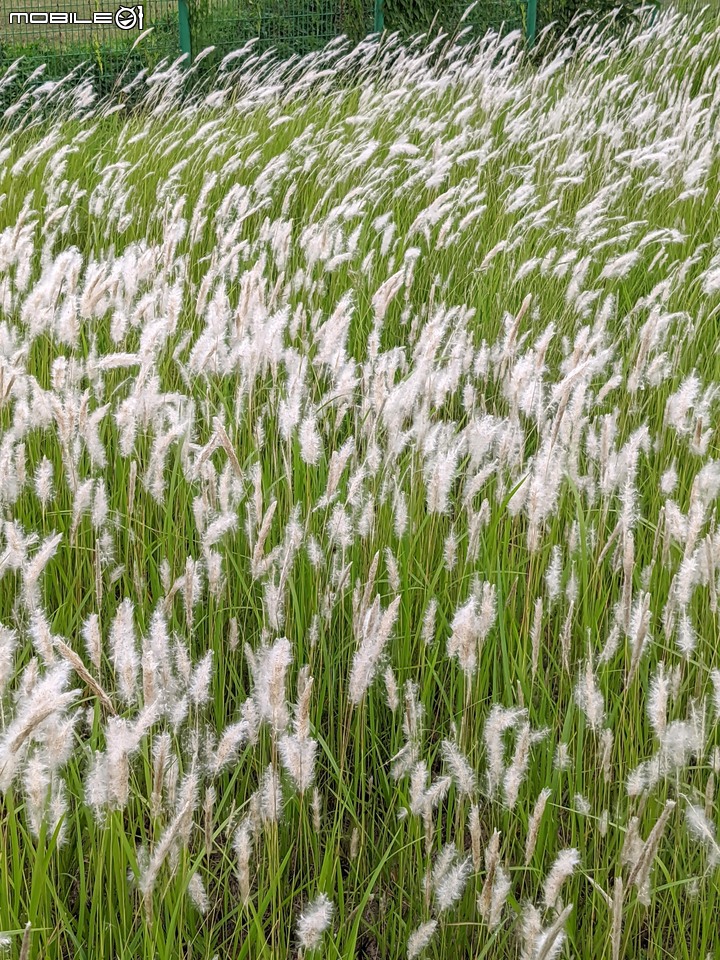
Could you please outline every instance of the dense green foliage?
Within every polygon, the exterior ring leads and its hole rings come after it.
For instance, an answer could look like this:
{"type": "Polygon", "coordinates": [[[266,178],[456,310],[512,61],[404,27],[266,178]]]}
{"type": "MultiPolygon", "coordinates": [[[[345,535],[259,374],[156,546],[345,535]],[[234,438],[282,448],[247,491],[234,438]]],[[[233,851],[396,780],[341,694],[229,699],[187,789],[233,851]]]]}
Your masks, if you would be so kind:
{"type": "Polygon", "coordinates": [[[658,5],[659,0],[539,0],[538,7],[538,15],[540,26],[555,24],[554,30],[557,35],[564,33],[569,27],[574,18],[581,14],[599,19],[606,17],[615,10],[615,22],[620,29],[638,17],[637,10],[642,3],[658,5]]]}
{"type": "MultiPolygon", "coordinates": [[[[384,0],[385,22],[387,29],[397,30],[406,38],[425,32],[431,28],[453,34],[459,27],[469,5],[465,0],[390,0],[384,0]]],[[[479,0],[465,19],[464,24],[473,26],[476,30],[483,31],[488,27],[499,28],[504,21],[514,27],[520,22],[525,3],[521,0],[479,0]]]]}

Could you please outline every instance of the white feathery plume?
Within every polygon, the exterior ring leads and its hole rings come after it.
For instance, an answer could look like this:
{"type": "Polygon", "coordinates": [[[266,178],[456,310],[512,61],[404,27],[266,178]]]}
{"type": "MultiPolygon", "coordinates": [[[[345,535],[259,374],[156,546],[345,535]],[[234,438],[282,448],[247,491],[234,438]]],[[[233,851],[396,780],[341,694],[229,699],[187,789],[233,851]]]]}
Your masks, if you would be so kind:
{"type": "Polygon", "coordinates": [[[496,619],[496,589],[494,584],[484,582],[456,612],[451,624],[451,634],[447,643],[447,653],[449,657],[457,657],[459,664],[469,680],[475,673],[479,653],[496,619]]]}
{"type": "Polygon", "coordinates": [[[260,815],[263,823],[274,823],[280,819],[283,805],[281,783],[278,773],[271,762],[266,768],[261,778],[259,790],[260,806],[260,815]]]}
{"type": "Polygon", "coordinates": [[[555,960],[561,951],[565,936],[564,925],[573,909],[573,904],[568,904],[549,927],[541,931],[535,940],[532,960],[555,960]]]}
{"type": "Polygon", "coordinates": [[[597,733],[603,724],[605,715],[603,695],[598,686],[592,664],[592,660],[589,656],[574,691],[576,702],[585,715],[593,733],[597,733]]]}
{"type": "Polygon", "coordinates": [[[527,866],[533,855],[536,846],[539,829],[547,802],[551,794],[550,788],[543,788],[539,794],[529,821],[527,837],[525,847],[525,857],[524,861],[527,866]]]}
{"type": "Polygon", "coordinates": [[[392,592],[396,594],[400,592],[400,576],[397,561],[389,545],[385,550],[385,558],[389,585],[392,592]]]}
{"type": "Polygon", "coordinates": [[[612,783],[612,768],[611,764],[612,750],[614,742],[614,734],[611,728],[606,728],[601,732],[600,741],[602,747],[601,764],[604,779],[606,783],[612,783]]]}
{"type": "Polygon", "coordinates": [[[683,657],[689,660],[697,644],[697,637],[690,618],[687,613],[683,613],[680,618],[678,626],[678,631],[676,641],[679,650],[683,657]]]}
{"type": "Polygon", "coordinates": [[[290,642],[286,637],[280,637],[269,647],[263,647],[253,655],[246,645],[246,652],[253,676],[254,684],[253,696],[260,718],[269,722],[275,736],[279,736],[288,727],[289,715],[285,691],[287,670],[292,660],[292,652],[290,642]]]}
{"type": "Polygon", "coordinates": [[[107,520],[109,509],[106,486],[104,480],[100,479],[96,482],[91,515],[91,522],[94,530],[101,530],[107,520]]]}
{"type": "Polygon", "coordinates": [[[210,694],[210,685],[212,677],[213,650],[209,650],[199,663],[194,668],[190,682],[188,686],[187,693],[190,700],[195,706],[200,706],[208,701],[210,694]]]}
{"type": "MultiPolygon", "coordinates": [[[[40,678],[32,678],[29,684],[18,692],[14,718],[4,728],[0,742],[0,792],[5,792],[10,786],[18,772],[29,742],[36,739],[46,740],[46,729],[52,722],[57,727],[57,721],[81,693],[78,689],[64,690],[70,674],[70,665],[63,662],[53,666],[40,678]]],[[[33,672],[30,664],[23,675],[33,672]]]]}
{"type": "Polygon", "coordinates": [[[250,874],[249,869],[253,838],[253,832],[250,820],[246,817],[241,823],[235,835],[233,843],[238,860],[238,874],[242,904],[247,906],[250,896],[250,874]]]}
{"type": "Polygon", "coordinates": [[[92,663],[99,675],[102,665],[102,637],[100,633],[100,621],[97,613],[92,613],[83,624],[82,631],[82,636],[85,643],[85,650],[92,663]]]}
{"type": "Polygon", "coordinates": [[[486,848],[484,857],[486,876],[481,892],[477,899],[477,907],[480,914],[487,923],[490,915],[496,872],[500,863],[500,847],[501,835],[499,831],[495,829],[486,848]]]}
{"type": "Polygon", "coordinates": [[[512,708],[508,709],[496,704],[492,708],[486,720],[483,736],[485,743],[487,758],[487,772],[488,792],[493,795],[502,781],[505,772],[503,735],[505,731],[514,727],[526,714],[526,710],[521,708],[512,708]]]}
{"type": "Polygon", "coordinates": [[[39,580],[43,571],[55,554],[62,539],[62,534],[58,533],[46,539],[28,564],[24,566],[23,575],[24,600],[29,610],[33,610],[40,603],[39,580]]]}
{"type": "Polygon", "coordinates": [[[498,864],[496,869],[491,893],[490,904],[487,920],[488,927],[491,932],[495,930],[499,925],[502,917],[502,912],[511,889],[512,885],[509,871],[501,864],[498,864]]]}
{"type": "Polygon", "coordinates": [[[171,738],[169,733],[165,732],[158,735],[153,745],[153,786],[150,800],[151,814],[155,820],[160,815],[162,804],[162,792],[165,774],[169,762],[171,750],[171,738]]]}
{"type": "Polygon", "coordinates": [[[314,767],[317,744],[317,740],[293,734],[286,734],[280,739],[279,744],[280,757],[284,767],[301,795],[311,786],[314,778],[314,767]]]}
{"type": "Polygon", "coordinates": [[[708,854],[708,860],[710,868],[714,868],[720,865],[720,847],[717,841],[717,833],[715,825],[706,814],[702,807],[688,802],[685,811],[686,823],[689,834],[704,845],[708,854]]]}
{"type": "Polygon", "coordinates": [[[134,606],[130,598],[125,598],[120,605],[112,622],[109,636],[110,654],[118,683],[121,698],[127,703],[132,703],[136,701],[137,693],[137,678],[139,663],[134,624],[134,606]]]}
{"type": "Polygon", "coordinates": [[[82,517],[91,509],[95,481],[91,478],[78,485],[74,492],[73,503],[73,517],[70,535],[71,539],[74,537],[82,517]]]}
{"type": "Polygon", "coordinates": [[[398,615],[401,597],[397,596],[382,614],[378,597],[365,616],[362,628],[360,644],[354,656],[349,680],[348,695],[350,702],[354,705],[358,705],[375,678],[386,645],[398,615]]]}
{"type": "Polygon", "coordinates": [[[142,871],[138,882],[138,886],[143,896],[146,912],[149,918],[152,914],[152,895],[158,875],[176,840],[186,831],[188,824],[192,818],[198,799],[199,782],[196,773],[190,772],[182,783],[175,816],[166,829],[154,850],[147,867],[142,871]]]}
{"type": "Polygon", "coordinates": [[[438,925],[437,920],[431,920],[422,924],[412,932],[408,940],[407,949],[407,956],[408,960],[415,960],[426,948],[430,943],[434,935],[438,925]]]}
{"type": "Polygon", "coordinates": [[[435,635],[435,625],[437,610],[437,600],[433,596],[428,603],[423,619],[422,630],[422,639],[427,647],[431,644],[435,635]]]}
{"type": "Polygon", "coordinates": [[[527,721],[522,724],[518,732],[513,757],[505,772],[503,779],[504,802],[508,809],[513,809],[517,801],[519,790],[526,775],[529,763],[530,747],[536,742],[543,739],[547,734],[547,730],[533,731],[527,721]]]}
{"type": "Polygon", "coordinates": [[[400,704],[400,700],[396,678],[391,666],[388,666],[385,670],[383,675],[385,683],[386,693],[386,697],[389,709],[393,712],[397,710],[400,704]]]}
{"type": "Polygon", "coordinates": [[[3,694],[8,683],[14,672],[14,658],[17,642],[17,632],[0,623],[0,697],[3,694]]]}
{"type": "Polygon", "coordinates": [[[468,819],[468,827],[471,837],[472,852],[473,870],[476,872],[480,870],[482,854],[481,839],[481,825],[478,805],[473,803],[470,808],[468,819]]]}
{"type": "Polygon", "coordinates": [[[438,856],[432,875],[433,885],[438,911],[443,912],[448,909],[460,899],[472,870],[472,865],[469,857],[458,860],[458,853],[456,847],[452,844],[448,844],[438,856]]]}
{"type": "Polygon", "coordinates": [[[675,800],[667,800],[660,816],[653,827],[646,841],[642,846],[636,859],[632,861],[628,876],[627,885],[636,884],[638,891],[638,897],[643,904],[650,905],[650,873],[656,855],[668,820],[676,804],[675,800]]]}
{"type": "Polygon", "coordinates": [[[667,725],[667,713],[670,691],[670,682],[665,672],[665,664],[661,660],[651,682],[647,705],[648,718],[657,738],[661,741],[667,725]]]}
{"type": "Polygon", "coordinates": [[[323,446],[321,437],[317,429],[315,415],[311,414],[302,420],[299,430],[299,437],[301,457],[304,463],[310,466],[316,465],[319,461],[323,452],[323,446]]]}
{"type": "Polygon", "coordinates": [[[711,678],[713,686],[713,704],[717,718],[720,718],[720,669],[714,667],[711,671],[711,678]]]}
{"type": "Polygon", "coordinates": [[[192,902],[198,911],[203,915],[207,912],[209,905],[208,896],[200,874],[196,872],[192,876],[188,884],[188,894],[192,902]]]}
{"type": "Polygon", "coordinates": [[[51,631],[49,623],[43,610],[39,608],[35,608],[32,613],[28,632],[35,648],[46,663],[50,664],[54,662],[56,658],[55,656],[54,637],[51,631]]]}
{"type": "Polygon", "coordinates": [[[572,876],[575,868],[580,862],[580,856],[578,850],[571,848],[560,850],[545,880],[543,897],[545,906],[550,909],[556,906],[560,895],[561,889],[566,880],[572,876]]]}
{"type": "Polygon", "coordinates": [[[546,587],[549,602],[551,606],[559,597],[561,590],[562,560],[562,552],[559,545],[554,545],[552,551],[551,561],[548,566],[545,577],[546,587]]]}
{"type": "Polygon", "coordinates": [[[108,712],[115,713],[114,707],[110,698],[97,680],[88,671],[79,655],[59,637],[56,636],[52,638],[53,644],[59,655],[71,665],[77,675],[86,685],[99,699],[108,712]]]}
{"type": "Polygon", "coordinates": [[[237,514],[233,513],[226,513],[219,516],[207,526],[202,536],[202,546],[204,551],[208,551],[213,546],[219,542],[226,534],[232,532],[236,529],[238,520],[237,514]]]}
{"type": "Polygon", "coordinates": [[[305,950],[314,950],[320,945],[323,935],[330,926],[334,911],[334,905],[327,895],[322,893],[306,906],[298,920],[296,931],[300,946],[305,950]]]}
{"type": "Polygon", "coordinates": [[[448,767],[459,794],[463,796],[470,796],[476,791],[476,781],[475,774],[466,758],[455,743],[448,740],[443,740],[441,745],[443,758],[448,767]]]}
{"type": "Polygon", "coordinates": [[[45,510],[54,496],[53,474],[54,470],[52,462],[44,456],[38,465],[35,473],[34,482],[35,489],[38,499],[45,510]]]}
{"type": "Polygon", "coordinates": [[[250,737],[249,725],[245,719],[225,727],[210,762],[210,769],[211,775],[215,776],[229,764],[233,761],[240,747],[250,737]]]}
{"type": "Polygon", "coordinates": [[[534,678],[538,669],[542,632],[543,601],[542,597],[538,597],[535,602],[533,620],[531,630],[531,646],[532,654],[531,669],[532,677],[534,678]]]}

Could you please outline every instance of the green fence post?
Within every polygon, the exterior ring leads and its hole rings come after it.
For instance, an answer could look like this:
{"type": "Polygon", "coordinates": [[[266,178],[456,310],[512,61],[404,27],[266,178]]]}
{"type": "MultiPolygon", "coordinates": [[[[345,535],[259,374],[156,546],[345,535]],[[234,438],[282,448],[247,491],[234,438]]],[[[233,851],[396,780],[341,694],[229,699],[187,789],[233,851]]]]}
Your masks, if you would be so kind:
{"type": "Polygon", "coordinates": [[[535,42],[536,36],[537,10],[537,0],[527,0],[527,8],[526,37],[528,46],[532,48],[535,42]]]}
{"type": "Polygon", "coordinates": [[[374,32],[378,33],[382,33],[384,28],[384,21],[383,0],[375,0],[374,7],[374,32]]]}
{"type": "Polygon", "coordinates": [[[189,19],[189,10],[187,0],[178,0],[178,13],[179,41],[181,52],[187,54],[187,58],[184,62],[186,67],[190,65],[192,57],[190,24],[189,19]]]}

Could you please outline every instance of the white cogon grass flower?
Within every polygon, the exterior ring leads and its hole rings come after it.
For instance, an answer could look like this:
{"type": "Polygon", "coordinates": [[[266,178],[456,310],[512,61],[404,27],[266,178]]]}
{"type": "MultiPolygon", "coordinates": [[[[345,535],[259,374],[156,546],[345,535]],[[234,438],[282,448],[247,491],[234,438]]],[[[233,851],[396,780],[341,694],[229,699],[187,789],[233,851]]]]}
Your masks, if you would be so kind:
{"type": "Polygon", "coordinates": [[[430,920],[416,928],[410,936],[408,940],[407,949],[407,956],[408,960],[415,960],[426,948],[430,943],[434,935],[438,925],[437,920],[430,920]]]}
{"type": "Polygon", "coordinates": [[[122,699],[127,703],[132,703],[136,701],[137,693],[137,677],[140,661],[137,649],[134,622],[134,606],[131,600],[127,598],[121,602],[111,625],[109,641],[110,647],[110,654],[122,699]]]}
{"type": "Polygon", "coordinates": [[[576,849],[570,848],[560,851],[545,880],[543,897],[545,906],[549,908],[555,907],[559,899],[562,886],[569,879],[580,862],[580,855],[576,849]]]}
{"type": "Polygon", "coordinates": [[[320,945],[323,935],[331,925],[334,909],[333,902],[323,893],[305,907],[298,920],[296,930],[297,938],[301,947],[305,950],[314,950],[320,945]]]}
{"type": "Polygon", "coordinates": [[[453,844],[448,844],[438,856],[432,875],[436,901],[438,911],[443,912],[447,910],[460,899],[472,870],[472,863],[469,857],[458,860],[457,850],[453,844]]]}
{"type": "Polygon", "coordinates": [[[711,821],[702,807],[688,802],[685,811],[688,833],[695,839],[701,842],[707,850],[709,866],[714,868],[720,865],[720,847],[717,841],[717,832],[715,824],[711,821]]]}

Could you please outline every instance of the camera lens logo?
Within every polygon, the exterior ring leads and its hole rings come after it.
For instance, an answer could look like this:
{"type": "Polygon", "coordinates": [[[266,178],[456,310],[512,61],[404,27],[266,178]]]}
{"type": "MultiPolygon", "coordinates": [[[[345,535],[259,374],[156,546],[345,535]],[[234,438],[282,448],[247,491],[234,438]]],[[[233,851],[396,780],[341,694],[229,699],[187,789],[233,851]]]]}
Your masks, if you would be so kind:
{"type": "Polygon", "coordinates": [[[114,17],[116,26],[123,30],[142,29],[143,23],[143,6],[139,4],[133,7],[118,7],[114,17]]]}

